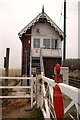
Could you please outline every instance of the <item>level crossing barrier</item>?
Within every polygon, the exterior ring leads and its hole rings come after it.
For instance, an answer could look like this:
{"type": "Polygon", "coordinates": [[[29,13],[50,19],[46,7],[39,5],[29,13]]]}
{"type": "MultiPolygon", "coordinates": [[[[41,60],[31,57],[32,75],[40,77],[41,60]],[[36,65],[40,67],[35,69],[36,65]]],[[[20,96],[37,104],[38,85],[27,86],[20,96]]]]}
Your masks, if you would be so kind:
{"type": "MultiPolygon", "coordinates": [[[[68,115],[74,120],[78,119],[79,120],[80,118],[80,89],[77,88],[63,83],[58,83],[59,86],[61,90],[63,96],[64,108],[64,118],[68,117],[66,116],[68,115]],[[74,110],[76,114],[75,118],[72,114],[73,113],[69,111],[73,108],[73,112],[74,110]]],[[[47,118],[51,119],[52,118],[55,120],[56,120],[56,116],[54,108],[53,99],[53,94],[54,88],[57,83],[54,83],[56,82],[52,79],[48,78],[43,75],[43,72],[41,76],[41,77],[43,81],[42,87],[43,93],[43,105],[42,103],[41,109],[43,113],[45,119],[47,118]]]]}

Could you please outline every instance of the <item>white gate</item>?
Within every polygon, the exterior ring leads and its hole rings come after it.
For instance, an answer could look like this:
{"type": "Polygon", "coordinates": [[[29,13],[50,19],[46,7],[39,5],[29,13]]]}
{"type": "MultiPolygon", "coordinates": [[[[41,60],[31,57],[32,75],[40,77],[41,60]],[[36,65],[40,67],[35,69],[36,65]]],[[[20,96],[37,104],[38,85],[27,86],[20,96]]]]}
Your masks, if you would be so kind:
{"type": "MultiPolygon", "coordinates": [[[[0,86],[0,90],[5,89],[14,89],[12,90],[17,89],[30,89],[29,92],[30,90],[30,94],[26,94],[28,93],[24,94],[26,95],[20,94],[15,95],[11,96],[13,95],[9,96],[8,95],[6,96],[2,96],[1,94],[0,99],[0,100],[3,99],[13,99],[24,98],[28,99],[26,98],[31,98],[31,107],[32,109],[36,102],[36,96],[35,98],[36,90],[36,77],[35,79],[32,75],[31,77],[0,77],[0,80],[3,81],[6,79],[9,80],[21,80],[19,81],[25,80],[29,80],[30,81],[30,85],[28,86],[0,86]],[[33,101],[34,98],[34,103],[33,101]],[[35,90],[34,88],[35,86],[35,90]],[[34,92],[33,93],[33,91],[34,91],[34,92]]],[[[1,116],[2,112],[0,108],[0,119],[2,115],[1,116]]],[[[1,103],[0,106],[1,108],[1,103]]]]}
{"type": "MultiPolygon", "coordinates": [[[[73,119],[74,120],[78,119],[79,120],[80,118],[79,119],[80,115],[80,89],[73,87],[69,85],[62,83],[60,83],[58,84],[61,90],[63,95],[64,107],[64,118],[68,117],[67,116],[67,115],[73,119]],[[70,112],[71,108],[74,113],[75,110],[76,116],[77,117],[73,117],[72,112],[70,112]]],[[[48,78],[44,76],[43,77],[43,73],[42,75],[43,82],[44,84],[42,85],[43,93],[44,93],[43,100],[43,106],[42,104],[41,109],[43,113],[45,119],[48,118],[49,118],[52,119],[50,118],[56,119],[56,115],[54,110],[53,99],[53,89],[56,84],[54,81],[54,80],[48,78]]]]}

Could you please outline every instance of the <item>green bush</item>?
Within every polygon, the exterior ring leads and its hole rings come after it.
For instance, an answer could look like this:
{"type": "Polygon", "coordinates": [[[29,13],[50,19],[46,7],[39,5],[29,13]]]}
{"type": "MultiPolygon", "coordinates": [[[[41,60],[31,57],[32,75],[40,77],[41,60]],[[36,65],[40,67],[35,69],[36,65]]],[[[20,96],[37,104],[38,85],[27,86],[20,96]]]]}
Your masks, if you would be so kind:
{"type": "Polygon", "coordinates": [[[79,70],[80,70],[80,59],[67,59],[63,62],[63,66],[68,67],[69,67],[70,71],[79,70]]]}

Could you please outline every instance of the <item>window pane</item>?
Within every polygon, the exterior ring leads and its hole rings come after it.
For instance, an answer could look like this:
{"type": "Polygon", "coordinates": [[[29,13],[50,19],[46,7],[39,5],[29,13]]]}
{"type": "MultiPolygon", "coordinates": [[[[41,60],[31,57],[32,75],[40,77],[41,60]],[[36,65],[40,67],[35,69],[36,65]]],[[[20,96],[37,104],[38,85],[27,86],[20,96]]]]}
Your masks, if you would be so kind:
{"type": "Polygon", "coordinates": [[[58,40],[56,39],[51,39],[51,48],[55,48],[54,49],[58,48],[58,40]]]}
{"type": "Polygon", "coordinates": [[[51,48],[53,48],[54,50],[55,46],[55,39],[51,39],[51,48]]]}
{"type": "Polygon", "coordinates": [[[35,37],[34,42],[34,48],[40,48],[40,39],[36,39],[35,37]]]}
{"type": "Polygon", "coordinates": [[[46,49],[50,48],[50,39],[44,39],[43,42],[44,48],[46,49]]]}

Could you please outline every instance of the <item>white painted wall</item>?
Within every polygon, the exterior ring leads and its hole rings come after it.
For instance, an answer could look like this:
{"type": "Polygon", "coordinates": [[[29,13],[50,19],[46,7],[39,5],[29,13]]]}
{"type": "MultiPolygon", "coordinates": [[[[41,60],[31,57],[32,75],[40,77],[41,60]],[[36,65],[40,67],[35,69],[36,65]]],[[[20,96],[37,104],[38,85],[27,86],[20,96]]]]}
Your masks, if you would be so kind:
{"type": "MultiPolygon", "coordinates": [[[[32,31],[31,42],[31,48],[33,52],[32,53],[33,56],[35,57],[39,57],[40,55],[40,49],[38,48],[34,48],[33,49],[33,44],[34,38],[39,38],[40,40],[40,48],[43,48],[43,39],[58,39],[58,46],[56,46],[60,49],[51,49],[53,50],[49,49],[46,49],[47,51],[46,56],[51,57],[61,57],[62,56],[62,52],[61,48],[62,50],[62,45],[61,38],[59,36],[58,32],[56,32],[54,28],[49,25],[51,24],[45,23],[46,24],[42,23],[38,23],[32,27],[32,31]],[[39,29],[39,33],[35,30],[39,29]],[[36,49],[37,49],[37,53],[36,50],[36,49]]],[[[45,49],[42,49],[44,50],[43,53],[45,53],[45,49]]],[[[45,54],[42,55],[45,56],[45,54]]]]}
{"type": "Polygon", "coordinates": [[[32,40],[31,47],[33,50],[33,42],[34,38],[40,38],[41,43],[40,41],[40,47],[43,47],[43,39],[47,38],[52,39],[50,38],[58,39],[58,48],[62,48],[62,43],[60,38],[58,34],[54,29],[55,28],[51,27],[48,23],[43,24],[45,23],[38,23],[32,27],[32,35],[31,42],[32,40]],[[37,33],[36,30],[37,29],[41,30],[40,31],[40,33],[37,33]]]}
{"type": "MultiPolygon", "coordinates": [[[[62,57],[62,53],[61,49],[42,49],[42,56],[47,57],[62,57]]],[[[35,57],[40,57],[40,49],[38,48],[34,49],[32,49],[32,56],[35,57]]]]}

